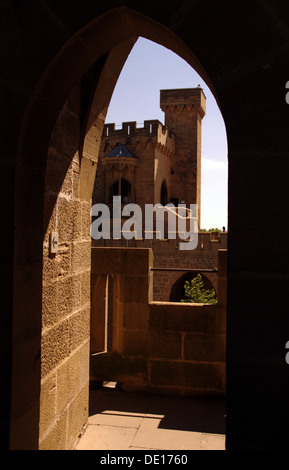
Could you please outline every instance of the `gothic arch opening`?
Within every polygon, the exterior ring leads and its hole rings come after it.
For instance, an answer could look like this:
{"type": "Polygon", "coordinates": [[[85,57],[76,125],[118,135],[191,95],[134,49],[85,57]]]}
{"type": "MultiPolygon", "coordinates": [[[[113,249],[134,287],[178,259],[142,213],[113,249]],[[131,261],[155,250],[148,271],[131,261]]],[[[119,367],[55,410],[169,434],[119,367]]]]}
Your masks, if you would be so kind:
{"type": "MultiPolygon", "coordinates": [[[[208,230],[214,227],[227,227],[227,137],[224,121],[215,97],[210,87],[198,72],[198,68],[192,66],[179,55],[166,47],[144,37],[138,38],[131,51],[117,81],[108,109],[106,120],[107,142],[117,142],[117,138],[121,135],[126,145],[137,152],[144,142],[138,141],[138,147],[134,147],[133,142],[138,132],[143,128],[152,139],[152,132],[155,128],[157,119],[162,124],[166,124],[169,130],[173,119],[164,110],[164,104],[160,105],[160,91],[169,89],[202,88],[204,93],[206,104],[205,114],[202,118],[201,131],[197,130],[191,135],[186,136],[188,143],[196,138],[196,133],[200,131],[199,143],[201,150],[201,159],[198,170],[188,168],[188,162],[184,162],[182,158],[175,162],[168,169],[169,153],[169,148],[163,161],[161,158],[155,165],[155,203],[160,201],[161,186],[164,180],[169,193],[170,202],[179,204],[183,201],[188,202],[186,193],[178,198],[172,192],[170,181],[175,181],[180,171],[184,176],[191,171],[200,189],[200,228],[208,230]],[[130,134],[126,133],[128,128],[132,129],[130,134]]],[[[152,140],[146,144],[152,150],[152,140]]],[[[185,148],[182,153],[193,151],[185,148]]],[[[183,123],[184,127],[191,124],[183,123]]],[[[165,126],[159,131],[164,132],[165,126]]]]}
{"type": "MultiPolygon", "coordinates": [[[[191,51],[170,30],[147,18],[126,8],[116,8],[93,21],[73,38],[51,63],[38,84],[34,95],[26,111],[19,147],[20,161],[16,201],[18,212],[22,214],[17,226],[16,251],[16,265],[23,263],[20,247],[24,239],[28,250],[34,257],[26,260],[35,275],[26,280],[26,290],[20,288],[21,275],[15,281],[15,289],[21,292],[15,311],[15,321],[22,317],[21,305],[27,305],[27,295],[33,293],[30,314],[22,328],[32,330],[31,357],[33,361],[33,372],[30,367],[31,361],[23,360],[20,346],[14,357],[18,366],[14,368],[13,387],[16,383],[29,384],[29,393],[19,396],[16,390],[12,405],[12,422],[11,430],[12,442],[15,447],[22,447],[21,439],[29,439],[27,446],[45,448],[55,432],[60,419],[81,398],[81,420],[78,415],[77,434],[85,423],[87,409],[86,396],[89,378],[88,370],[90,297],[89,281],[90,275],[90,215],[91,197],[97,166],[99,145],[107,107],[119,74],[136,37],[143,36],[169,47],[195,67],[207,81],[207,75],[191,51]],[[69,363],[72,370],[83,369],[75,396],[65,398],[53,421],[42,419],[52,410],[56,409],[47,392],[52,377],[58,376],[58,385],[64,378],[69,363]],[[19,421],[13,417],[23,415],[22,424],[32,432],[25,436],[19,433],[19,421]],[[51,233],[58,233],[58,251],[52,252],[51,233]],[[34,199],[39,205],[37,212],[25,203],[34,199]],[[25,412],[32,402],[38,411],[32,415],[25,412]],[[44,239],[35,241],[35,231],[44,234],[44,239]],[[31,133],[41,137],[36,143],[31,137],[31,133]],[[48,153],[51,157],[47,169],[46,164],[48,153]],[[131,25],[130,30],[126,28],[128,19],[131,25]],[[35,361],[40,352],[41,360],[35,361]],[[39,118],[45,114],[45,121],[39,118]]],[[[64,436],[60,445],[66,448],[72,446],[75,434],[64,436]]],[[[68,377],[72,392],[76,372],[71,372],[68,377]]],[[[72,429],[77,423],[70,423],[72,429]]]]}
{"type": "MultiPolygon", "coordinates": [[[[130,55],[123,69],[110,103],[100,145],[98,168],[99,185],[94,188],[93,203],[101,203],[107,190],[107,184],[111,179],[107,171],[106,159],[115,154],[111,151],[116,144],[124,146],[137,159],[134,169],[134,179],[136,191],[136,200],[142,209],[148,204],[161,202],[164,207],[169,201],[184,204],[191,202],[200,203],[201,135],[201,122],[205,114],[205,94],[200,86],[191,87],[184,89],[177,89],[177,83],[174,89],[155,90],[155,95],[160,93],[161,110],[165,115],[165,124],[157,119],[153,119],[156,106],[146,114],[150,119],[145,120],[141,104],[143,97],[147,98],[144,88],[144,82],[132,73],[140,67],[131,61],[131,67],[126,71],[130,55]],[[132,83],[138,83],[138,94],[132,88],[132,83]],[[122,77],[124,88],[119,86],[122,77]]],[[[169,297],[171,276],[195,266],[205,267],[210,263],[213,271],[218,263],[218,244],[213,247],[208,236],[203,246],[198,248],[198,255],[178,251],[178,246],[175,240],[169,239],[169,230],[165,230],[161,241],[141,240],[127,240],[118,236],[116,240],[93,241],[93,246],[97,249],[103,246],[111,248],[117,260],[121,256],[119,248],[127,246],[138,254],[139,249],[148,247],[152,249],[155,261],[153,269],[154,285],[154,295],[150,300],[180,302],[182,297],[164,299],[164,292],[169,297]],[[210,254],[210,262],[205,257],[210,254]]],[[[135,299],[131,287],[124,295],[125,303],[120,302],[119,310],[125,318],[124,332],[120,332],[119,344],[124,348],[121,352],[125,358],[130,355],[156,357],[160,353],[156,347],[153,353],[147,348],[154,348],[152,340],[147,338],[141,315],[136,315],[133,321],[131,301],[135,299]]],[[[103,369],[102,364],[109,360],[106,355],[93,357],[91,361],[91,376],[108,378],[108,366],[106,374],[102,375],[98,371],[103,369]]],[[[132,378],[127,371],[123,386],[140,387],[144,386],[137,372],[132,378]]],[[[220,334],[220,345],[217,349],[218,361],[225,365],[224,349],[225,337],[223,330],[220,334]]],[[[115,193],[119,194],[120,180],[114,183],[115,193]]],[[[205,172],[212,169],[211,161],[208,157],[205,172]]],[[[207,325],[204,330],[204,339],[210,329],[212,325],[207,325]]],[[[160,329],[166,337],[166,324],[160,329]]],[[[137,51],[138,41],[130,53],[137,51]]],[[[211,287],[209,280],[205,281],[206,288],[211,287]]],[[[143,370],[143,380],[149,380],[143,370]]],[[[199,83],[200,77],[195,77],[195,84],[199,83]]],[[[140,62],[145,63],[145,59],[140,55],[140,62]]],[[[121,380],[121,373],[114,375],[121,380]]],[[[139,285],[137,290],[144,294],[139,285]]],[[[225,149],[224,160],[228,156],[225,149]]],[[[95,254],[102,256],[101,250],[95,254]]],[[[154,342],[158,335],[154,332],[154,342]]],[[[174,364],[172,356],[169,364],[174,364]]],[[[168,310],[175,306],[167,305],[168,310]]],[[[142,37],[140,43],[146,42],[142,37]]],[[[156,103],[159,109],[159,98],[156,103]]],[[[123,281],[124,290],[127,284],[123,281]]],[[[173,387],[173,377],[170,384],[173,387]]],[[[214,140],[211,135],[210,143],[214,140]]],[[[144,68],[151,68],[146,64],[144,68]]],[[[210,226],[216,224],[212,221],[210,226]]],[[[159,76],[156,70],[155,76],[159,76]]]]}
{"type": "MultiPolygon", "coordinates": [[[[198,266],[214,270],[217,265],[217,251],[226,247],[227,233],[218,238],[219,244],[208,243],[210,232],[204,233],[213,227],[227,227],[227,141],[224,122],[214,96],[201,77],[193,69],[178,56],[164,47],[141,37],[135,43],[121,72],[108,108],[102,142],[100,149],[99,168],[102,156],[120,140],[137,156],[138,160],[134,170],[134,178],[137,194],[136,201],[143,206],[146,202],[184,204],[188,206],[188,200],[199,203],[200,211],[199,215],[200,223],[199,244],[193,264],[184,253],[179,252],[180,260],[174,267],[185,269],[198,266]],[[171,111],[166,94],[171,87],[187,88],[196,85],[196,93],[204,94],[205,107],[201,109],[198,119],[202,121],[202,129],[196,121],[193,132],[180,136],[180,131],[192,127],[193,116],[178,123],[184,106],[178,108],[176,96],[171,111]],[[179,143],[182,139],[184,144],[174,161],[170,141],[172,134],[179,143]],[[199,152],[194,168],[190,168],[189,158],[184,160],[184,154],[199,152]],[[164,139],[156,144],[154,140],[157,131],[164,139]],[[154,68],[155,72],[148,82],[148,77],[150,68],[154,68]],[[193,140],[197,141],[196,148],[188,147],[193,140]],[[175,184],[179,175],[181,174],[179,187],[175,184]],[[192,182],[187,179],[188,174],[192,174],[192,182]],[[145,157],[146,167],[140,165],[145,157]],[[199,190],[192,199],[195,188],[199,190]],[[190,187],[189,191],[184,191],[185,186],[190,187]],[[155,151],[155,161],[152,159],[155,151]],[[174,73],[167,72],[174,69],[174,73]],[[154,151],[157,144],[158,150],[154,151]]],[[[155,280],[154,299],[158,301],[168,301],[174,273],[155,270],[154,275],[155,280]]],[[[105,191],[100,183],[93,200],[98,203],[105,191]]],[[[168,265],[165,256],[156,266],[174,269],[172,265],[168,265]]],[[[133,239],[127,246],[135,246],[133,239]]],[[[164,238],[168,237],[169,233],[166,229],[164,238]]]]}

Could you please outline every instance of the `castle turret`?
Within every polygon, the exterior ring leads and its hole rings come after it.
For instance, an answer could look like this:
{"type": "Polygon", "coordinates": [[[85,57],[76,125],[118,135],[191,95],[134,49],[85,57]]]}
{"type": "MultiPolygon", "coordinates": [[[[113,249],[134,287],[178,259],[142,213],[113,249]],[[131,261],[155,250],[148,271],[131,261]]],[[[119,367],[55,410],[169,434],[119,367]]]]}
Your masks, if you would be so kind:
{"type": "Polygon", "coordinates": [[[199,88],[162,90],[160,92],[160,106],[165,115],[165,124],[175,135],[175,152],[173,157],[171,173],[171,198],[180,204],[183,200],[187,205],[192,204],[198,204],[199,218],[199,225],[200,223],[201,189],[201,126],[202,120],[205,114],[206,104],[206,99],[202,89],[198,87],[199,88]]]}

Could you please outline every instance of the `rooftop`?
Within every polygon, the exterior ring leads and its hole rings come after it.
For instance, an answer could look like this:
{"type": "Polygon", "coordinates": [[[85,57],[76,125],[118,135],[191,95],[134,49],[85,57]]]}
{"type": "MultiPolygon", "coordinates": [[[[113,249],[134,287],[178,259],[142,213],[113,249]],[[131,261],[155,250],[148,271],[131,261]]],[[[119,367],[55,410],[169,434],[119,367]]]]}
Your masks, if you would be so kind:
{"type": "Polygon", "coordinates": [[[132,154],[123,144],[117,144],[111,152],[107,155],[105,155],[105,158],[126,157],[135,158],[138,158],[132,154]]]}

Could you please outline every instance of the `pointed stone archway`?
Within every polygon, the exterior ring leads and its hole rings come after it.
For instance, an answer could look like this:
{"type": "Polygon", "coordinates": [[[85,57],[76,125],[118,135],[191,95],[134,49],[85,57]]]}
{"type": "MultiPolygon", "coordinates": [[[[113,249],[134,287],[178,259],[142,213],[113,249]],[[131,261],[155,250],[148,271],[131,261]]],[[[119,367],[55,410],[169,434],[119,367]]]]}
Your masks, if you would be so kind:
{"type": "MultiPolygon", "coordinates": [[[[3,181],[5,224],[3,240],[7,242],[4,259],[5,284],[4,297],[9,313],[3,332],[3,356],[8,364],[3,389],[3,425],[7,447],[32,449],[39,448],[40,386],[42,365],[66,366],[78,348],[70,342],[61,342],[63,337],[52,333],[70,332],[71,337],[85,317],[85,313],[69,316],[58,331],[55,325],[47,326],[45,342],[41,344],[43,296],[43,240],[52,212],[44,214],[44,197],[47,155],[56,121],[72,115],[78,116],[79,145],[68,148],[71,141],[67,134],[55,135],[59,155],[61,146],[66,149],[66,164],[52,170],[59,177],[58,190],[62,187],[66,176],[78,174],[70,166],[77,150],[81,156],[79,163],[79,185],[74,178],[75,187],[79,189],[79,201],[89,201],[95,177],[97,140],[104,121],[105,110],[122,66],[135,38],[140,35],[168,47],[189,62],[205,80],[220,103],[227,130],[229,151],[229,231],[228,284],[228,383],[227,448],[266,448],[267,444],[276,448],[285,445],[287,422],[288,372],[286,368],[284,346],[288,339],[287,290],[288,266],[284,255],[287,251],[287,228],[283,222],[289,206],[287,185],[288,165],[287,105],[285,101],[285,85],[288,80],[286,64],[288,55],[288,8],[279,2],[263,1],[255,3],[245,1],[237,7],[230,2],[218,3],[186,2],[172,8],[163,2],[152,8],[149,3],[140,6],[132,1],[131,8],[66,2],[48,7],[42,1],[27,7],[6,2],[3,32],[4,43],[14,47],[12,55],[4,53],[5,79],[2,84],[6,91],[3,109],[7,118],[14,108],[13,125],[8,117],[3,123],[3,181]],[[82,109],[72,98],[81,89],[82,109]],[[268,230],[268,210],[272,229],[268,230]],[[70,349],[56,349],[69,344],[70,349]],[[47,42],[47,30],[52,40],[47,42]],[[246,298],[238,294],[245,290],[246,298]],[[11,198],[11,188],[16,190],[11,198]],[[89,108],[91,113],[82,113],[89,108]]],[[[73,416],[72,407],[63,422],[60,415],[46,414],[45,446],[56,444],[63,449],[72,443],[85,416],[85,399],[80,420],[75,428],[68,416],[73,416]],[[62,441],[57,438],[64,429],[69,432],[62,441]]],[[[41,393],[54,391],[54,366],[42,379],[41,393]]],[[[75,243],[81,268],[88,250],[88,244],[75,243]]],[[[79,358],[78,366],[88,364],[87,354],[79,358]]],[[[60,202],[57,197],[51,208],[60,202]]],[[[53,405],[45,410],[58,409],[53,405]]],[[[63,286],[67,294],[68,283],[63,286]]]]}

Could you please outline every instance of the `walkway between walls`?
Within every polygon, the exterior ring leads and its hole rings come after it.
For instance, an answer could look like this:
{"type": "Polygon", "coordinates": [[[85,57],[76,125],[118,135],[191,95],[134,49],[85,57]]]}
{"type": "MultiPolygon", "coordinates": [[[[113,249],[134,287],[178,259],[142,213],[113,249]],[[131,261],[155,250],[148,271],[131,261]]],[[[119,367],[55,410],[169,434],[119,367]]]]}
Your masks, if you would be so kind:
{"type": "Polygon", "coordinates": [[[87,428],[76,446],[75,450],[102,450],[106,451],[145,450],[160,450],[164,451],[179,450],[184,454],[186,450],[225,450],[225,400],[219,399],[202,399],[126,393],[115,388],[113,383],[108,383],[106,387],[90,391],[90,414],[87,428]]]}

